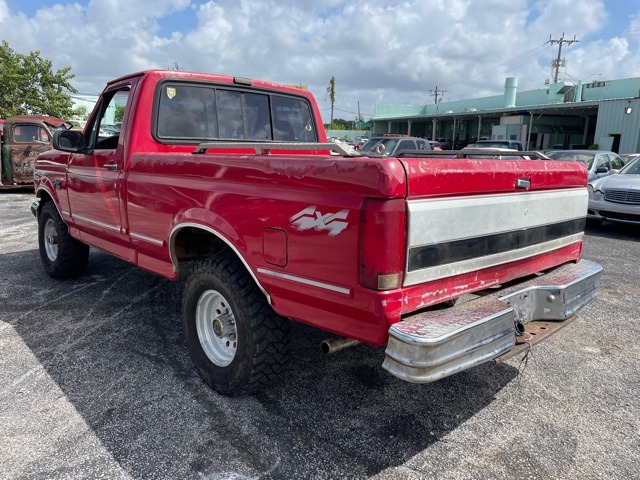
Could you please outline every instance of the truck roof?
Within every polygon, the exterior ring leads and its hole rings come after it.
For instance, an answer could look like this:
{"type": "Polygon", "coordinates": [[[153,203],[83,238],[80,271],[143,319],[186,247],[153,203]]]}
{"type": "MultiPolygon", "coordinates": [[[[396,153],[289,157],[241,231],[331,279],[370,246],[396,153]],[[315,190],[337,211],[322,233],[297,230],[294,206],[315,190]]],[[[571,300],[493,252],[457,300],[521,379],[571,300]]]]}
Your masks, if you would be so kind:
{"type": "Polygon", "coordinates": [[[44,115],[19,115],[10,117],[4,121],[8,129],[11,125],[16,123],[33,122],[38,123],[42,122],[55,128],[65,124],[69,124],[69,122],[63,119],[57,117],[44,115]]]}
{"type": "Polygon", "coordinates": [[[110,81],[106,85],[105,90],[109,88],[112,84],[118,83],[129,78],[133,78],[141,76],[181,80],[186,80],[203,81],[223,84],[251,86],[259,89],[278,90],[292,94],[312,98],[311,93],[304,89],[294,86],[269,82],[261,80],[256,80],[244,77],[224,75],[221,74],[176,70],[151,69],[128,74],[110,81]]]}

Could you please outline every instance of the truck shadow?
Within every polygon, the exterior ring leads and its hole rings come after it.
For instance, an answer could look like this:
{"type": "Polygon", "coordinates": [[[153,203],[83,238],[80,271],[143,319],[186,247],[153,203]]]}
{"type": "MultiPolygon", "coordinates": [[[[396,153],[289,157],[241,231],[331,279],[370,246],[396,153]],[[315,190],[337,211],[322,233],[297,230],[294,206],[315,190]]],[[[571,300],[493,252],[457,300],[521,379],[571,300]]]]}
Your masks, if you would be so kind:
{"type": "Polygon", "coordinates": [[[8,300],[0,306],[0,321],[11,326],[71,405],[109,454],[133,478],[363,478],[404,463],[444,437],[495,400],[495,396],[518,375],[516,367],[488,364],[429,385],[413,385],[394,378],[380,368],[385,351],[361,344],[328,357],[321,353],[319,345],[329,335],[296,322],[293,327],[293,350],[288,370],[275,384],[251,397],[227,398],[214,393],[198,377],[187,350],[180,319],[182,282],[167,281],[93,249],[86,277],[68,281],[52,281],[42,271],[37,251],[2,255],[6,285],[0,293],[8,300]]]}

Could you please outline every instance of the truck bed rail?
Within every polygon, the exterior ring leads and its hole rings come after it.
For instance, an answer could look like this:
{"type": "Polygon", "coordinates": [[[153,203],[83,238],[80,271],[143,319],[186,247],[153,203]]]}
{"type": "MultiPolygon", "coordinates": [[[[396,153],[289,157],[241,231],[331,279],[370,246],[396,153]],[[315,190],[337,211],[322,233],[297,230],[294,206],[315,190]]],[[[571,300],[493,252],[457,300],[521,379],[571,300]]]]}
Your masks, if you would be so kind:
{"type": "Polygon", "coordinates": [[[254,149],[256,155],[269,155],[272,150],[286,150],[290,151],[295,150],[301,151],[322,150],[327,150],[335,152],[341,155],[352,157],[361,155],[358,151],[352,148],[346,148],[336,143],[330,142],[326,143],[304,142],[251,142],[247,141],[231,142],[222,141],[224,142],[207,142],[199,144],[197,148],[191,153],[196,154],[204,154],[207,150],[214,149],[254,149]]]}
{"type": "Polygon", "coordinates": [[[533,150],[531,151],[523,151],[495,148],[485,148],[459,150],[419,150],[403,150],[397,153],[397,157],[407,156],[454,158],[472,158],[523,159],[528,156],[528,159],[540,159],[549,160],[551,159],[542,152],[533,150]]]}

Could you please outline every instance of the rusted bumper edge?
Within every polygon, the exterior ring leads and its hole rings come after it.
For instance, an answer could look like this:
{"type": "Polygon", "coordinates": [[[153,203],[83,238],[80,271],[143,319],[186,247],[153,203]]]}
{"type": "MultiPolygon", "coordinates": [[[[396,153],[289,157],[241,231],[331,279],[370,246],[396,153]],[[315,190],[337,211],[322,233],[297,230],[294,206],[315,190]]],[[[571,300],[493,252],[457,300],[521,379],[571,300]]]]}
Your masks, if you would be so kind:
{"type": "Polygon", "coordinates": [[[500,361],[517,354],[543,340],[570,322],[574,314],[594,298],[601,283],[602,267],[594,261],[582,260],[577,263],[566,264],[526,281],[455,306],[446,310],[423,312],[395,324],[389,330],[389,339],[382,367],[398,378],[415,383],[429,383],[489,361],[500,361]]]}

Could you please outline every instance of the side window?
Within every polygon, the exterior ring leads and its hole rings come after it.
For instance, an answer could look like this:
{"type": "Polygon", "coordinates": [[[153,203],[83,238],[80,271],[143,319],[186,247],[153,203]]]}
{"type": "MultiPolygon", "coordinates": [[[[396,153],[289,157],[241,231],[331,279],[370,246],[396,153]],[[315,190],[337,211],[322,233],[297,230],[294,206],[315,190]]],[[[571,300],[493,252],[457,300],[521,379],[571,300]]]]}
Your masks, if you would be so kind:
{"type": "Polygon", "coordinates": [[[48,132],[43,127],[36,125],[17,125],[13,128],[12,143],[31,143],[36,141],[45,142],[49,142],[50,138],[48,132]]]}
{"type": "Polygon", "coordinates": [[[166,84],[161,87],[157,113],[157,134],[158,138],[211,139],[218,138],[218,126],[216,110],[216,97],[214,89],[200,86],[173,84],[166,84]]]}
{"type": "Polygon", "coordinates": [[[609,162],[608,155],[599,155],[597,158],[595,169],[597,170],[598,168],[605,167],[608,171],[609,169],[609,162]]]}
{"type": "Polygon", "coordinates": [[[303,99],[273,95],[272,100],[273,138],[277,141],[294,141],[317,142],[317,137],[313,123],[309,104],[303,99]]]}
{"type": "Polygon", "coordinates": [[[611,168],[617,170],[621,169],[624,165],[624,164],[619,156],[615,155],[610,155],[611,157],[611,168]]]}
{"type": "Polygon", "coordinates": [[[400,141],[396,150],[396,152],[398,152],[402,150],[416,150],[415,142],[412,140],[405,139],[400,141]]]}
{"type": "Polygon", "coordinates": [[[119,133],[120,129],[115,124],[122,121],[126,109],[130,91],[128,87],[126,88],[112,91],[104,94],[98,114],[91,127],[90,141],[89,143],[93,148],[101,150],[106,149],[116,149],[119,141],[119,133]]]}
{"type": "Polygon", "coordinates": [[[423,140],[416,140],[417,144],[418,150],[431,150],[431,147],[427,141],[423,140]]]}

